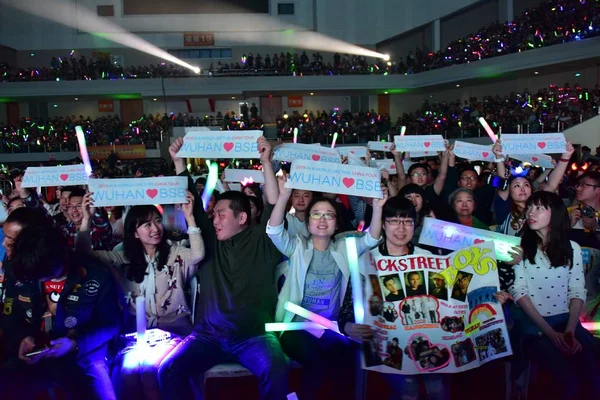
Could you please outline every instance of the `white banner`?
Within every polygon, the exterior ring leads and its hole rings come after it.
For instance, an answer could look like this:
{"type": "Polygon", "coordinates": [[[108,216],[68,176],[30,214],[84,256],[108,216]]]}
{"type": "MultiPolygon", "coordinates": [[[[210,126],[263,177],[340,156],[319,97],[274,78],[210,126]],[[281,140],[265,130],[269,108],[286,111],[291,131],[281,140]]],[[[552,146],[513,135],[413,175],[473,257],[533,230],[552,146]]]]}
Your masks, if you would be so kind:
{"type": "Polygon", "coordinates": [[[426,157],[438,157],[438,153],[433,151],[426,151],[422,152],[408,152],[406,153],[406,157],[412,159],[420,159],[426,157]]]}
{"type": "Polygon", "coordinates": [[[47,167],[28,167],[25,172],[22,183],[23,188],[41,187],[85,185],[88,184],[88,178],[83,164],[79,164],[75,165],[71,165],[47,167]]]}
{"type": "Polygon", "coordinates": [[[488,146],[459,141],[454,141],[454,149],[453,151],[456,156],[472,161],[483,161],[494,162],[495,157],[491,149],[491,145],[488,146]]]}
{"type": "Polygon", "coordinates": [[[555,167],[552,163],[552,157],[544,154],[534,155],[512,155],[511,153],[510,158],[515,159],[532,164],[532,165],[547,168],[553,169],[555,167]]]}
{"type": "Polygon", "coordinates": [[[509,249],[514,246],[520,246],[521,238],[516,236],[510,236],[490,231],[465,226],[427,217],[424,220],[423,225],[419,239],[419,244],[434,246],[450,250],[455,250],[492,240],[494,241],[497,259],[501,261],[510,261],[509,249]]]}
{"type": "Polygon", "coordinates": [[[563,133],[547,133],[543,134],[502,134],[500,139],[502,144],[503,153],[511,157],[515,154],[524,155],[532,155],[547,154],[564,153],[566,149],[566,140],[563,133]]]}
{"type": "Polygon", "coordinates": [[[350,155],[363,158],[367,156],[367,147],[361,146],[345,146],[343,147],[336,147],[336,148],[340,154],[340,155],[348,157],[350,155]]]}
{"type": "Polygon", "coordinates": [[[184,143],[181,149],[177,154],[178,157],[186,157],[216,159],[221,158],[229,159],[236,158],[244,159],[259,158],[257,139],[263,134],[262,131],[220,131],[216,132],[210,131],[189,130],[186,127],[186,134],[184,138],[184,143]]]}
{"type": "Polygon", "coordinates": [[[499,278],[492,243],[484,243],[460,249],[446,256],[416,254],[399,257],[383,256],[376,249],[360,258],[360,270],[363,283],[365,324],[370,325],[374,333],[372,338],[362,344],[363,368],[384,373],[405,375],[439,373],[457,373],[476,368],[490,361],[511,355],[512,350],[502,306],[493,296],[499,289],[499,278]]]}
{"type": "Polygon", "coordinates": [[[368,141],[368,148],[369,150],[378,151],[382,151],[389,152],[393,144],[392,142],[368,141]]]}
{"type": "Polygon", "coordinates": [[[333,149],[325,147],[316,146],[308,144],[290,144],[288,143],[277,146],[274,151],[274,160],[292,162],[296,160],[307,160],[313,162],[341,163],[341,159],[340,154],[337,149],[333,149]]]}
{"type": "Polygon", "coordinates": [[[394,139],[398,151],[407,152],[438,152],[445,151],[445,141],[441,135],[411,135],[409,136],[395,136],[394,139]]]}
{"type": "MultiPolygon", "coordinates": [[[[393,159],[385,159],[383,160],[372,161],[373,166],[380,170],[385,169],[389,172],[390,175],[396,175],[397,171],[395,163],[393,159]]],[[[403,160],[402,162],[405,173],[409,167],[416,163],[408,160],[403,160]]]]}
{"type": "Polygon", "coordinates": [[[121,179],[90,179],[88,184],[90,192],[93,192],[94,205],[99,207],[108,206],[145,205],[168,204],[177,204],[186,203],[186,190],[188,186],[188,177],[151,177],[149,178],[121,179]]]}
{"type": "Polygon", "coordinates": [[[252,183],[261,183],[261,184],[265,182],[264,175],[262,171],[252,169],[248,170],[246,169],[233,169],[229,168],[225,170],[225,182],[230,182],[251,183],[248,181],[252,180],[252,183]]]}
{"type": "Polygon", "coordinates": [[[329,163],[316,163],[312,161],[304,160],[296,160],[292,164],[289,178],[285,186],[290,188],[315,191],[320,192],[342,194],[365,197],[378,198],[382,198],[380,171],[376,168],[329,163]]]}

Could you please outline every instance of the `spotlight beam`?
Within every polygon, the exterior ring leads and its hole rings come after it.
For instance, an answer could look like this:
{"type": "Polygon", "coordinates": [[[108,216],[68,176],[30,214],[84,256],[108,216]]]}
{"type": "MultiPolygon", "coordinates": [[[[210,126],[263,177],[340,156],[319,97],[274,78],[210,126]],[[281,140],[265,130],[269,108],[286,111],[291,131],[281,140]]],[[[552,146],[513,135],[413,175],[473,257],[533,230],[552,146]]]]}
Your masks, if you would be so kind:
{"type": "Polygon", "coordinates": [[[0,4],[8,6],[23,12],[31,14],[75,29],[82,30],[91,34],[155,56],[179,65],[189,69],[196,73],[200,73],[200,68],[189,64],[126,30],[120,26],[110,21],[102,19],[80,4],[77,5],[76,18],[71,18],[75,4],[63,0],[0,0],[0,4]]]}

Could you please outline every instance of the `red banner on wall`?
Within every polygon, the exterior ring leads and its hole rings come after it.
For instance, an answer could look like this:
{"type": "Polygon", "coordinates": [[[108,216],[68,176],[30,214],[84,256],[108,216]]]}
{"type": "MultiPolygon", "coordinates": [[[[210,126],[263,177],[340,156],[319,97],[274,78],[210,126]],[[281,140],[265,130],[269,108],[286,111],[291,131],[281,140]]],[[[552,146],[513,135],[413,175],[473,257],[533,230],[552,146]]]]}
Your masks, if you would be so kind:
{"type": "Polygon", "coordinates": [[[98,100],[98,111],[101,112],[114,112],[114,104],[113,100],[98,100]]]}
{"type": "Polygon", "coordinates": [[[210,47],[215,45],[214,37],[214,33],[208,32],[184,32],[183,37],[184,47],[210,47]]]}
{"type": "Polygon", "coordinates": [[[303,97],[301,96],[288,96],[288,100],[287,100],[289,109],[290,108],[296,108],[303,107],[303,97]]]}
{"type": "Polygon", "coordinates": [[[135,145],[116,145],[112,146],[108,145],[96,146],[88,146],[88,152],[91,160],[103,160],[108,158],[113,151],[116,154],[118,158],[122,160],[133,159],[141,159],[146,158],[146,149],[144,144],[139,144],[135,145]]]}

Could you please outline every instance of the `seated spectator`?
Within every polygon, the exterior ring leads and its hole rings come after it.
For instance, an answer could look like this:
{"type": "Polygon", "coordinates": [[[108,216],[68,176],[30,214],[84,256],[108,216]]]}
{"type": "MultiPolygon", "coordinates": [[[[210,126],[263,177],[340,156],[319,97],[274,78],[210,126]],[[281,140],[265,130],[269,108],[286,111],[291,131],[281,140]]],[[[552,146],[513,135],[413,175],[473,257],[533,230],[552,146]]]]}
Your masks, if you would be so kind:
{"type": "Polygon", "coordinates": [[[43,218],[39,218],[35,226],[26,227],[19,232],[12,249],[13,254],[6,268],[7,278],[4,313],[0,321],[6,357],[0,367],[0,391],[8,398],[34,398],[36,394],[50,386],[56,385],[73,398],[100,399],[116,399],[108,373],[106,358],[109,344],[118,332],[121,318],[116,285],[107,268],[93,259],[70,251],[63,237],[57,229],[48,225],[43,218]],[[33,303],[41,306],[32,308],[33,303]]]}

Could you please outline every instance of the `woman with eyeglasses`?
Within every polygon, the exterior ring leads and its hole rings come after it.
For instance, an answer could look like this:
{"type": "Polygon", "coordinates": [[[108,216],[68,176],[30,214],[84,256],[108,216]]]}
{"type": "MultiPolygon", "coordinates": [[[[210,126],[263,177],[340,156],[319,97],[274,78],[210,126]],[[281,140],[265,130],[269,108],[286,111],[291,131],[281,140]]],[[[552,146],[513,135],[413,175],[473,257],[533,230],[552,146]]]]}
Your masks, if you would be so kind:
{"type": "MultiPolygon", "coordinates": [[[[514,328],[520,332],[518,343],[513,343],[517,350],[534,359],[537,364],[549,369],[553,376],[561,378],[553,381],[557,398],[565,399],[586,398],[585,394],[579,392],[586,386],[590,389],[588,395],[596,396],[600,391],[600,372],[595,354],[595,346],[592,336],[581,326],[579,319],[586,297],[581,248],[577,243],[568,239],[570,224],[567,210],[561,198],[556,194],[542,191],[534,193],[527,202],[526,214],[527,220],[523,230],[521,243],[524,253],[524,258],[515,268],[516,280],[509,293],[519,307],[518,311],[522,314],[514,328]]],[[[501,301],[507,300],[508,296],[500,292],[496,297],[501,301]]]]}
{"type": "MultiPolygon", "coordinates": [[[[384,241],[370,252],[373,258],[386,257],[398,257],[415,254],[430,254],[432,253],[412,244],[411,240],[413,236],[417,213],[411,201],[399,196],[387,200],[382,213],[382,225],[384,241]]],[[[448,379],[444,374],[429,374],[408,376],[392,374],[384,374],[385,379],[389,382],[391,391],[389,399],[415,399],[419,398],[420,383],[424,382],[428,399],[449,399],[449,391],[450,387],[448,379]]],[[[338,320],[339,329],[355,341],[368,343],[373,337],[374,333],[369,325],[355,323],[352,295],[352,288],[349,284],[338,320]]],[[[448,298],[448,288],[444,298],[448,298]]]]}
{"type": "MultiPolygon", "coordinates": [[[[308,240],[298,235],[291,236],[284,228],[284,221],[287,204],[292,190],[285,188],[286,175],[279,177],[279,197],[267,226],[267,233],[276,247],[289,259],[289,268],[285,275],[285,281],[279,295],[275,318],[277,322],[303,321],[304,319],[284,309],[284,305],[288,301],[333,321],[337,321],[341,304],[346,294],[350,275],[345,241],[334,238],[340,224],[334,201],[325,197],[315,198],[308,204],[306,222],[309,235],[308,240]]],[[[303,365],[303,373],[299,398],[313,399],[317,397],[317,391],[324,378],[334,373],[339,376],[333,381],[340,385],[339,390],[347,389],[347,374],[352,372],[354,356],[350,341],[343,336],[329,330],[319,332],[299,331],[286,331],[281,337],[281,345],[286,354],[303,365]]],[[[359,257],[379,242],[381,230],[382,209],[388,197],[384,194],[384,199],[372,199],[373,214],[369,232],[363,235],[356,243],[359,257]]],[[[341,395],[337,392],[336,397],[347,398],[341,395]]]]}

